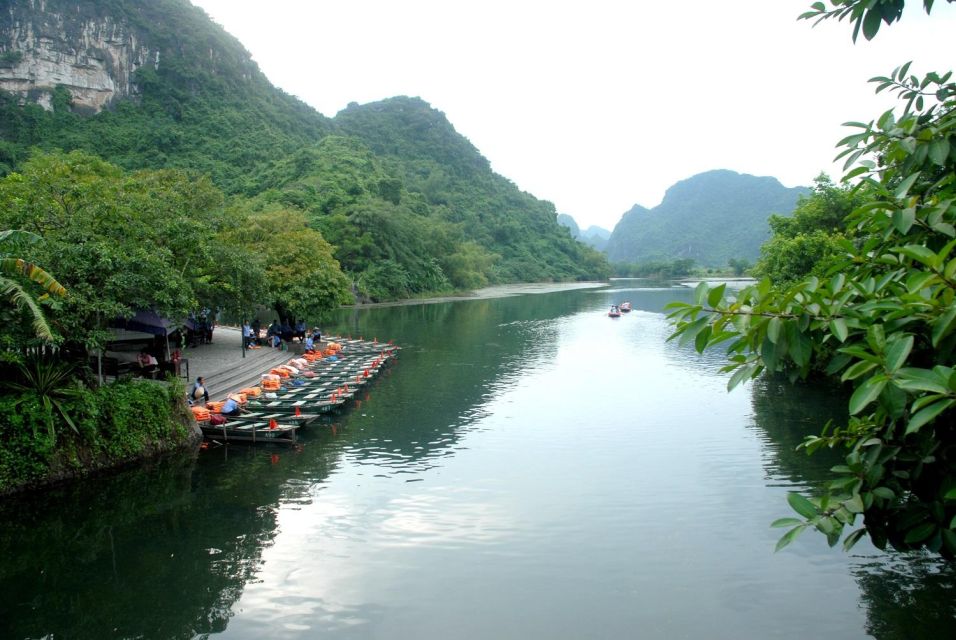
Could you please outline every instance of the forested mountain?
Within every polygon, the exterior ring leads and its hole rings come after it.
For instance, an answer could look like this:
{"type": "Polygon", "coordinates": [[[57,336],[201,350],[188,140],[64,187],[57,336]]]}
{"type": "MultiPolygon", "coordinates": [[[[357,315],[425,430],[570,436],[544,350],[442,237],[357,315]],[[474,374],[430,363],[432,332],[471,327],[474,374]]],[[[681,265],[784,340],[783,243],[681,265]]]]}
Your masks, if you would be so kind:
{"type": "Polygon", "coordinates": [[[771,177],[757,177],[726,170],[716,170],[699,174],[676,184],[668,189],[661,204],[651,210],[636,205],[621,218],[608,241],[606,251],[611,262],[634,263],[660,260],[691,259],[702,266],[725,266],[730,259],[742,259],[752,262],[759,256],[760,247],[770,236],[768,220],[772,214],[790,215],[799,197],[809,192],[805,187],[787,188],[771,177]]]}
{"type": "Polygon", "coordinates": [[[47,0],[43,2],[16,0],[0,4],[0,176],[21,167],[32,148],[88,151],[126,169],[180,168],[208,175],[228,197],[228,205],[251,214],[271,214],[277,209],[298,209],[335,247],[335,256],[360,293],[377,300],[520,280],[592,279],[607,276],[603,257],[571,240],[555,220],[554,206],[531,196],[491,170],[488,162],[442,115],[420,99],[400,97],[369,105],[352,104],[331,120],[270,84],[241,44],[186,0],[47,0]]]}

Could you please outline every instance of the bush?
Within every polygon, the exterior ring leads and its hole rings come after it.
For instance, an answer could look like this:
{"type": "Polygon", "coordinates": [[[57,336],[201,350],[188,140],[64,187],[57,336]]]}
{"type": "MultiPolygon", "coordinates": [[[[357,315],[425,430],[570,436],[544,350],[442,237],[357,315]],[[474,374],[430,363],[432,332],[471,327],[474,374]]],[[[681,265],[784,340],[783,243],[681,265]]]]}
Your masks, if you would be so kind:
{"type": "Polygon", "coordinates": [[[77,433],[65,427],[60,416],[56,416],[56,439],[47,429],[44,415],[37,400],[30,398],[15,406],[19,396],[9,394],[0,396],[0,495],[21,486],[83,473],[185,445],[189,440],[190,432],[178,411],[183,393],[182,384],[175,381],[168,385],[158,385],[147,381],[121,380],[96,389],[82,389],[69,400],[68,411],[77,427],[77,433]]]}

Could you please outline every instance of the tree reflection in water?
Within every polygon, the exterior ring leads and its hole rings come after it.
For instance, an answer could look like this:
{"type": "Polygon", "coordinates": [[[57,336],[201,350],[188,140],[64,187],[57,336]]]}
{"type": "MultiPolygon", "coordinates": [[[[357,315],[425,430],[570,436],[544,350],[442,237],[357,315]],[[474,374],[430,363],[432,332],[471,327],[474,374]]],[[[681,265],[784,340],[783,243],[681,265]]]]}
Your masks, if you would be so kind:
{"type": "MultiPolygon", "coordinates": [[[[923,554],[881,553],[873,549],[866,555],[858,554],[864,547],[855,548],[851,570],[861,589],[861,598],[867,610],[867,632],[880,640],[912,640],[920,638],[935,639],[950,637],[956,617],[956,569],[943,560],[923,554]]],[[[842,425],[846,419],[846,394],[832,383],[789,384],[784,378],[765,376],[753,383],[754,426],[763,434],[771,454],[765,462],[769,483],[792,486],[796,489],[818,487],[829,478],[829,468],[843,462],[844,452],[823,450],[811,456],[796,448],[806,435],[816,434],[829,418],[842,425]]],[[[782,515],[787,506],[781,504],[782,515]]]]}

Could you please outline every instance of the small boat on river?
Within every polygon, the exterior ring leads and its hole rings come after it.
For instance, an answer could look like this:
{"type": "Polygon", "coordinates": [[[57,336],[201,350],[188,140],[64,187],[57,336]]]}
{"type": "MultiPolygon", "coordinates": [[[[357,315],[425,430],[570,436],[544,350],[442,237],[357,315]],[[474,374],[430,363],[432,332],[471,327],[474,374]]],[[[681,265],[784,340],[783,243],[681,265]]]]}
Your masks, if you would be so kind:
{"type": "Polygon", "coordinates": [[[623,302],[619,305],[620,312],[627,313],[632,310],[632,306],[631,302],[627,301],[623,302]]]}
{"type": "Polygon", "coordinates": [[[267,422],[228,421],[221,425],[213,425],[209,423],[199,423],[204,438],[226,442],[271,443],[293,444],[296,440],[296,432],[300,425],[287,423],[280,424],[273,420],[267,422]]]}
{"type": "Polygon", "coordinates": [[[613,318],[618,318],[622,316],[621,311],[617,305],[612,305],[607,315],[613,318]]]}

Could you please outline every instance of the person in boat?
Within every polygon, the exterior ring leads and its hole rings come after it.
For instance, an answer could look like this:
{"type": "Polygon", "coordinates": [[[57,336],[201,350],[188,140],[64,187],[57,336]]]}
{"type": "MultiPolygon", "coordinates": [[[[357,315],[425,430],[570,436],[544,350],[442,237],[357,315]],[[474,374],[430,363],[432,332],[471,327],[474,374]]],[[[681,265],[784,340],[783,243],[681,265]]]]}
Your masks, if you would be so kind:
{"type": "Polygon", "coordinates": [[[197,404],[204,405],[209,399],[208,391],[206,390],[203,376],[198,376],[190,388],[188,397],[190,404],[197,404]]]}
{"type": "Polygon", "coordinates": [[[229,396],[222,407],[220,413],[224,416],[239,416],[242,412],[241,405],[236,400],[229,396]]]}

